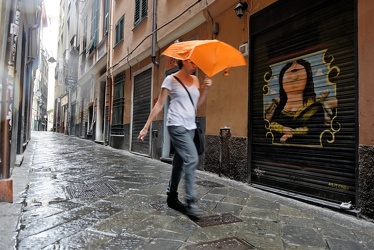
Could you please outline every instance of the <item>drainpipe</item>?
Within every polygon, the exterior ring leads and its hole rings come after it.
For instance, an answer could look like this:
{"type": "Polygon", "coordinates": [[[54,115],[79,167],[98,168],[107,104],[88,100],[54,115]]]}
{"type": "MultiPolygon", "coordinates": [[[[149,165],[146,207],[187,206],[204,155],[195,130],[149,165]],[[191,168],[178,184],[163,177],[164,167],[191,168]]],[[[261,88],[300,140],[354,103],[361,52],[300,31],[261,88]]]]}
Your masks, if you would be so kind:
{"type": "MultiPolygon", "coordinates": [[[[37,16],[35,22],[35,24],[28,29],[28,59],[32,59],[31,60],[27,66],[27,72],[34,72],[33,71],[35,58],[32,57],[32,50],[31,52],[32,44],[32,32],[40,27],[42,7],[39,5],[36,6],[37,10],[37,16]],[[29,67],[31,67],[31,71],[30,71],[29,67]]],[[[25,96],[26,94],[29,98],[29,103],[25,103],[25,104],[27,108],[27,114],[26,123],[28,123],[23,125],[27,128],[26,132],[27,134],[26,141],[28,141],[30,137],[31,131],[30,132],[31,127],[30,125],[31,109],[29,105],[30,105],[32,99],[33,79],[31,79],[31,73],[30,74],[28,78],[29,83],[26,87],[26,91],[25,96]]],[[[21,86],[20,91],[20,95],[22,98],[23,94],[23,90],[21,86]]],[[[39,51],[39,48],[36,50],[39,51]]],[[[40,38],[35,38],[38,39],[40,38]]]]}
{"type": "Polygon", "coordinates": [[[104,128],[105,126],[104,141],[104,145],[107,145],[106,146],[110,144],[110,122],[112,111],[112,106],[113,98],[112,100],[113,95],[112,90],[113,80],[112,65],[112,31],[112,22],[113,24],[112,17],[113,17],[112,13],[114,13],[114,5],[111,0],[110,2],[109,0],[109,5],[108,7],[110,11],[110,15],[108,21],[108,26],[107,47],[107,72],[106,87],[105,104],[103,105],[107,105],[107,110],[105,116],[105,121],[104,128]]]}
{"type": "Polygon", "coordinates": [[[40,24],[41,16],[41,7],[39,6],[37,6],[38,10],[37,8],[37,15],[35,24],[33,26],[29,27],[28,32],[28,54],[30,55],[31,46],[32,44],[31,45],[32,38],[31,40],[32,31],[33,31],[39,28],[40,24]]]}
{"type": "Polygon", "coordinates": [[[156,51],[157,33],[157,22],[156,24],[157,18],[157,0],[153,0],[153,15],[152,32],[152,53],[151,57],[152,59],[152,63],[157,66],[159,66],[159,64],[156,60],[156,54],[155,56],[156,51]]]}

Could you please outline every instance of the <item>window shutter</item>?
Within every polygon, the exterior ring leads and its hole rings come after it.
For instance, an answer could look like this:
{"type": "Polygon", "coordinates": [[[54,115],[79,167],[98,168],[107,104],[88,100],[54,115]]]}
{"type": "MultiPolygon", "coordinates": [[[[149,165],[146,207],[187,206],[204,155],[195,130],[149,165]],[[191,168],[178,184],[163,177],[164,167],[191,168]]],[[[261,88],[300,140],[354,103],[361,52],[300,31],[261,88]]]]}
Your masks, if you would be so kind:
{"type": "Polygon", "coordinates": [[[104,33],[105,35],[108,34],[109,19],[109,13],[107,13],[105,17],[104,26],[104,33]]]}
{"type": "Polygon", "coordinates": [[[142,0],[142,6],[141,10],[142,8],[141,14],[141,18],[143,18],[147,16],[147,9],[148,5],[147,2],[149,1],[145,0],[142,0]]]}
{"type": "Polygon", "coordinates": [[[139,21],[140,23],[140,0],[136,0],[135,3],[135,13],[134,20],[135,26],[139,21]]]}
{"type": "Polygon", "coordinates": [[[134,23],[134,27],[135,26],[140,23],[142,19],[144,19],[147,15],[148,1],[146,0],[136,0],[135,3],[134,23]]]}
{"type": "Polygon", "coordinates": [[[123,16],[120,22],[120,36],[122,40],[124,37],[124,18],[123,16]]]}

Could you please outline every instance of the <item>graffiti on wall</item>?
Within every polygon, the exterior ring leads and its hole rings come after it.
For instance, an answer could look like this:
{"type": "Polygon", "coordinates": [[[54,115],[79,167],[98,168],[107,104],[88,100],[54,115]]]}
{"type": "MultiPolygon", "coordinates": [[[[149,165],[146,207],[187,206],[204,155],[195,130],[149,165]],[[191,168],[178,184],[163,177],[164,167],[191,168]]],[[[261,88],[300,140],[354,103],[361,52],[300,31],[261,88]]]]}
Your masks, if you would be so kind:
{"type": "Polygon", "coordinates": [[[340,131],[341,127],[339,123],[335,121],[338,109],[338,101],[336,91],[336,84],[332,82],[333,78],[338,76],[340,72],[339,66],[332,66],[334,56],[326,56],[327,48],[316,52],[289,59],[269,65],[270,71],[264,74],[265,85],[263,87],[263,109],[266,132],[266,138],[270,139],[272,144],[287,145],[294,145],[318,147],[323,147],[324,143],[334,143],[335,139],[335,134],[340,131]]]}

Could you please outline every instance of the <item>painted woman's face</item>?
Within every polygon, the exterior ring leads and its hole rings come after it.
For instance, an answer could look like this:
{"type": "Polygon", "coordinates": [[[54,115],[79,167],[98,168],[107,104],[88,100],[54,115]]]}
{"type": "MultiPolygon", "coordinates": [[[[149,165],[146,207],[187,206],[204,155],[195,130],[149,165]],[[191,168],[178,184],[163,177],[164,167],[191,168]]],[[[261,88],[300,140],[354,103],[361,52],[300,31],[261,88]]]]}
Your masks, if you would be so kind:
{"type": "Polygon", "coordinates": [[[294,61],[290,68],[286,71],[283,77],[283,88],[287,95],[288,94],[298,94],[303,92],[306,86],[307,80],[307,73],[304,67],[304,66],[301,65],[294,61]]]}

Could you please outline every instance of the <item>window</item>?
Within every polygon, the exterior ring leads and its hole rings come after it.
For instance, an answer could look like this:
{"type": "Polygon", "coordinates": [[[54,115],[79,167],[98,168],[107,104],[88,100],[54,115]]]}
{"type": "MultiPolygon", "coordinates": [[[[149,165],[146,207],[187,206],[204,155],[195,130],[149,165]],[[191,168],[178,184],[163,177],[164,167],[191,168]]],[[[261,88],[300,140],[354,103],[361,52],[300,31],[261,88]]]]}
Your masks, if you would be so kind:
{"type": "Polygon", "coordinates": [[[112,125],[123,125],[123,121],[124,101],[124,86],[125,76],[124,72],[121,73],[114,77],[114,89],[113,104],[112,125]]]}
{"type": "Polygon", "coordinates": [[[82,54],[85,54],[87,45],[87,15],[84,19],[83,24],[83,34],[82,49],[82,54]]]}
{"type": "Polygon", "coordinates": [[[94,1],[92,5],[91,25],[91,39],[93,42],[93,47],[97,47],[96,46],[98,43],[99,28],[100,12],[100,0],[94,0],[94,1]]]}
{"type": "Polygon", "coordinates": [[[124,35],[124,17],[123,15],[117,23],[115,27],[116,36],[115,37],[115,45],[117,45],[122,39],[123,41],[124,35]]]}
{"type": "Polygon", "coordinates": [[[137,26],[147,15],[148,1],[146,0],[135,0],[135,5],[134,22],[134,26],[137,26]]]}
{"type": "Polygon", "coordinates": [[[109,17],[110,9],[109,11],[110,5],[109,7],[110,0],[105,0],[104,7],[104,13],[105,17],[104,22],[104,35],[107,35],[108,34],[109,22],[109,17]]]}

